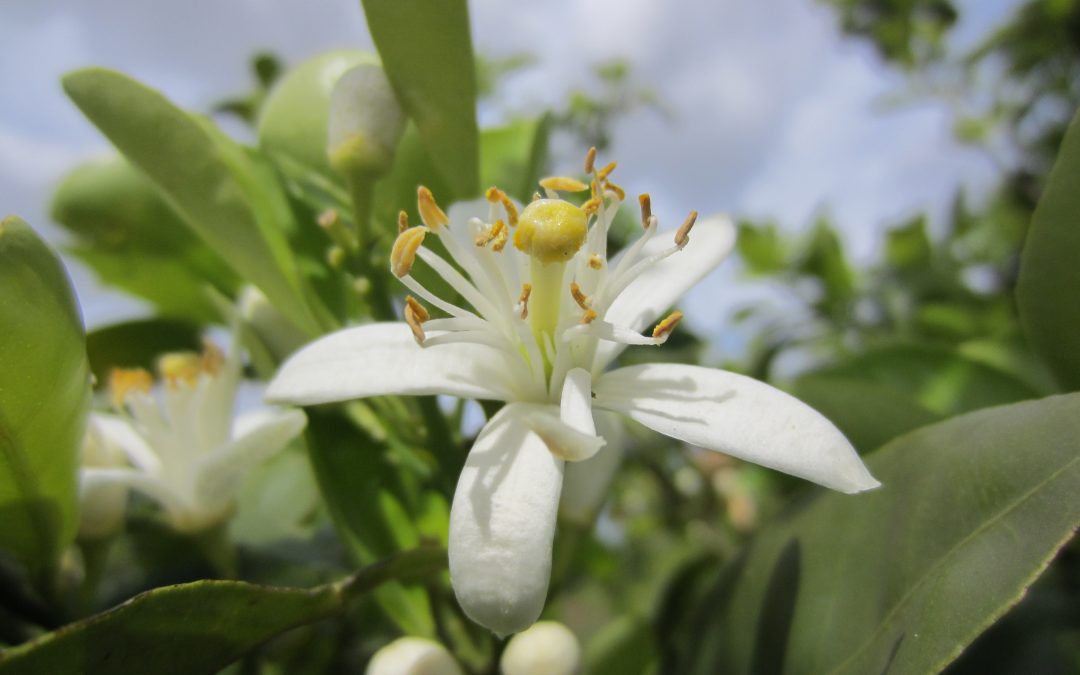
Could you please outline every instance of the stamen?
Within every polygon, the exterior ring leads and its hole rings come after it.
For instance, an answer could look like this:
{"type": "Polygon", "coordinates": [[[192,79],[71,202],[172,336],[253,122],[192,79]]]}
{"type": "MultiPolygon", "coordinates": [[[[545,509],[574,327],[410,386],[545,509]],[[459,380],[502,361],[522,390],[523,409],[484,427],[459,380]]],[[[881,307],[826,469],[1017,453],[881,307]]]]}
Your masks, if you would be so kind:
{"type": "Polygon", "coordinates": [[[688,236],[696,221],[698,214],[696,211],[691,211],[681,226],[680,226],[675,235],[675,244],[681,248],[685,246],[688,242],[688,236]]]}
{"type": "Polygon", "coordinates": [[[591,323],[597,319],[598,315],[596,311],[591,309],[586,309],[580,323],[586,325],[591,323]]]}
{"type": "Polygon", "coordinates": [[[158,370],[162,378],[169,387],[176,388],[182,383],[193,386],[198,380],[201,369],[201,359],[198,354],[187,352],[163,354],[158,362],[158,370]]]}
{"type": "Polygon", "coordinates": [[[475,245],[482,248],[493,241],[495,242],[492,248],[497,252],[502,250],[508,239],[508,234],[505,222],[499,218],[491,227],[484,231],[475,238],[475,245]]]}
{"type": "Polygon", "coordinates": [[[493,186],[486,191],[485,195],[488,201],[492,203],[500,202],[507,214],[507,220],[510,226],[516,226],[518,221],[518,211],[512,200],[503,191],[493,186]]]}
{"type": "Polygon", "coordinates": [[[409,224],[408,219],[408,215],[405,210],[401,210],[398,215],[397,221],[398,227],[398,233],[400,234],[409,228],[409,224]]]}
{"type": "Polygon", "coordinates": [[[422,325],[427,316],[426,310],[414,299],[410,296],[407,296],[404,312],[404,318],[412,333],[414,338],[419,345],[423,346],[425,335],[422,325]]]}
{"type": "Polygon", "coordinates": [[[603,181],[614,171],[617,166],[617,162],[612,161],[600,170],[597,174],[597,180],[603,181]]]}
{"type": "Polygon", "coordinates": [[[202,371],[211,376],[215,376],[220,373],[225,362],[225,357],[223,351],[213,342],[208,339],[203,341],[204,347],[200,364],[202,371]]]}
{"type": "Polygon", "coordinates": [[[584,310],[590,310],[591,300],[581,291],[580,286],[575,282],[570,283],[570,291],[573,298],[580,308],[584,310]]]}
{"type": "Polygon", "coordinates": [[[589,257],[588,261],[589,267],[595,270],[600,270],[603,266],[603,260],[600,255],[594,253],[589,257]]]}
{"type": "Polygon", "coordinates": [[[410,295],[407,295],[405,299],[406,303],[406,309],[411,310],[415,317],[421,322],[427,322],[430,318],[430,314],[417,299],[410,295]]]}
{"type": "Polygon", "coordinates": [[[528,283],[522,283],[522,291],[518,301],[521,306],[520,315],[521,319],[527,319],[528,315],[528,301],[532,291],[532,286],[528,283]]]}
{"type": "Polygon", "coordinates": [[[656,325],[652,332],[653,338],[665,338],[671,334],[682,319],[684,314],[680,311],[676,310],[670,314],[656,325]]]}
{"type": "Polygon", "coordinates": [[[423,226],[414,226],[400,233],[392,246],[391,255],[391,269],[394,275],[400,278],[406,276],[410,271],[415,260],[416,255],[429,229],[423,226]]]}
{"type": "Polygon", "coordinates": [[[153,385],[153,378],[149,372],[141,368],[127,369],[115,368],[110,371],[108,386],[114,406],[120,408],[124,403],[129,393],[134,391],[149,393],[153,385]]]}
{"type": "Polygon", "coordinates": [[[604,181],[604,186],[605,190],[609,190],[615,193],[620,201],[624,201],[626,196],[625,190],[618,185],[610,181],[604,181]]]}
{"type": "Polygon", "coordinates": [[[594,146],[589,148],[588,153],[587,151],[584,167],[586,175],[593,173],[597,151],[596,147],[594,146]]]}
{"type": "Polygon", "coordinates": [[[581,208],[589,216],[596,214],[599,210],[602,204],[601,200],[595,197],[592,197],[583,204],[581,208]]]}
{"type": "Polygon", "coordinates": [[[547,190],[573,192],[582,192],[590,188],[588,185],[574,178],[565,176],[553,176],[544,178],[539,181],[540,185],[547,190]]]}
{"type": "Polygon", "coordinates": [[[427,188],[423,186],[419,186],[417,191],[418,197],[418,209],[422,220],[425,225],[433,231],[437,232],[440,228],[449,224],[449,220],[446,214],[437,204],[431,191],[427,188]]]}
{"type": "Polygon", "coordinates": [[[651,196],[647,193],[639,195],[639,202],[641,214],[641,221],[643,228],[648,228],[649,224],[649,220],[652,216],[651,205],[651,196]]]}

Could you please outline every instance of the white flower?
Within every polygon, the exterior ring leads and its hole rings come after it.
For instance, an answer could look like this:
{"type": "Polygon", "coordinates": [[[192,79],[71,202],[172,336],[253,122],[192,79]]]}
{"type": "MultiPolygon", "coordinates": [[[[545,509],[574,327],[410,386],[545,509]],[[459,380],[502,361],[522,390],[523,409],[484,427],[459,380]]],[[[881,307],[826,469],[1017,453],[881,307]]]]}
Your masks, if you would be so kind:
{"type": "Polygon", "coordinates": [[[365,671],[366,675],[462,675],[462,670],[447,650],[440,644],[428,639],[413,637],[402,637],[377,650],[365,671]]]}
{"type": "Polygon", "coordinates": [[[102,467],[84,464],[79,481],[86,508],[87,496],[104,491],[114,495],[128,487],[159,503],[170,525],[181,532],[199,532],[229,517],[235,495],[246,470],[284,448],[306,425],[306,416],[299,410],[257,411],[233,420],[233,406],[241,368],[239,349],[235,345],[228,360],[209,342],[203,354],[168,354],[159,361],[163,380],[158,396],[154,396],[152,375],[141,369],[112,371],[110,386],[118,415],[94,414],[90,432],[98,436],[97,443],[121,450],[130,466],[118,466],[115,459],[102,467]]]}
{"type": "Polygon", "coordinates": [[[577,639],[571,631],[561,623],[550,621],[543,621],[535,624],[526,630],[514,636],[507,645],[500,659],[500,668],[502,675],[573,675],[579,672],[581,657],[581,648],[577,639]]]}
{"type": "Polygon", "coordinates": [[[792,397],[768,385],[734,373],[682,364],[646,364],[604,371],[627,345],[662,345],[682,315],[674,311],[645,335],[640,333],[727,256],[733,245],[736,230],[728,218],[714,217],[696,224],[694,212],[674,233],[659,233],[648,195],[640,196],[643,236],[609,261],[606,234],[624,194],[607,179],[613,165],[596,170],[590,153],[591,186],[563,176],[542,180],[548,198],[535,200],[520,211],[499,189],[488,190],[486,206],[461,205],[447,218],[426,188],[419,188],[419,208],[424,226],[409,227],[403,214],[390,266],[408,289],[449,317],[433,319],[415,297],[407,297],[404,323],[380,323],[342,330],[306,346],[282,366],[267,392],[269,399],[305,405],[387,394],[443,394],[508,402],[480,431],[459,479],[450,516],[449,562],[452,584],[460,604],[472,619],[503,635],[532,625],[542,610],[549,582],[552,540],[566,463],[591,458],[606,442],[595,433],[593,407],[623,414],[652,429],[688,443],[724,452],[852,494],[878,485],[842,434],[824,417],[792,397]],[[458,306],[432,294],[409,274],[417,258],[435,270],[472,308],[458,306]],[[438,238],[456,266],[421,245],[428,234],[438,238]],[[592,191],[581,208],[558,198],[558,191],[592,191]]]}

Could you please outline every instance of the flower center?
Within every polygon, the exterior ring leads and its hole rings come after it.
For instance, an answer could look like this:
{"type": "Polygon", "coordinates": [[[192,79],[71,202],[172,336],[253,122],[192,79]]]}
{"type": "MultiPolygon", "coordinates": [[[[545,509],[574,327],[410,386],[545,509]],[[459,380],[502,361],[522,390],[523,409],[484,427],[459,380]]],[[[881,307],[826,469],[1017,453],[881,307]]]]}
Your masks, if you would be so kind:
{"type": "Polygon", "coordinates": [[[528,204],[521,214],[514,235],[514,246],[545,265],[553,263],[564,263],[572,258],[580,249],[584,242],[588,231],[588,219],[586,213],[579,207],[560,199],[539,199],[528,204]]]}

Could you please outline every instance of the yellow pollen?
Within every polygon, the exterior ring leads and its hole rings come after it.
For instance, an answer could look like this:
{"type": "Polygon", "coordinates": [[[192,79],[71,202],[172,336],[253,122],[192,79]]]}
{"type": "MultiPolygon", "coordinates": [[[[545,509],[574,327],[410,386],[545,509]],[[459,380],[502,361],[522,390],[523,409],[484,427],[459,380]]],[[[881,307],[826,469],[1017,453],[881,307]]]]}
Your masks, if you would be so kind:
{"type": "Polygon", "coordinates": [[[570,291],[573,298],[580,308],[584,310],[589,310],[591,302],[589,298],[581,291],[580,286],[575,282],[570,283],[570,291]]]}
{"type": "Polygon", "coordinates": [[[425,334],[422,327],[422,323],[428,319],[429,315],[425,308],[416,300],[411,296],[407,296],[404,311],[404,317],[417,343],[422,345],[425,338],[425,334]]]}
{"type": "Polygon", "coordinates": [[[603,194],[601,190],[600,185],[597,180],[591,180],[590,185],[591,195],[592,199],[596,199],[598,201],[602,201],[603,197],[603,194]]]}
{"type": "Polygon", "coordinates": [[[595,320],[598,316],[597,312],[592,309],[587,309],[581,319],[581,324],[589,324],[595,320]]]}
{"type": "Polygon", "coordinates": [[[162,378],[169,387],[176,388],[181,384],[194,385],[202,371],[201,364],[201,357],[197,354],[189,352],[167,353],[160,357],[157,365],[159,373],[162,378]]]}
{"type": "Polygon", "coordinates": [[[593,173],[594,169],[597,150],[595,146],[590,147],[586,155],[584,166],[585,173],[589,174],[593,173]]]}
{"type": "Polygon", "coordinates": [[[115,368],[110,371],[108,386],[114,406],[120,408],[126,400],[129,393],[134,391],[149,393],[153,385],[153,378],[149,372],[141,368],[127,369],[115,368]]]}
{"type": "Polygon", "coordinates": [[[478,235],[475,239],[476,246],[483,247],[494,240],[493,250],[500,251],[504,247],[508,237],[507,230],[505,222],[500,219],[495,222],[491,227],[478,235]]]}
{"type": "Polygon", "coordinates": [[[595,197],[592,197],[583,204],[581,208],[588,216],[593,215],[599,211],[601,204],[601,200],[595,197]]]}
{"type": "Polygon", "coordinates": [[[497,220],[493,229],[499,229],[492,245],[492,250],[498,253],[504,249],[509,239],[509,230],[505,225],[502,220],[497,220]]]}
{"type": "Polygon", "coordinates": [[[656,325],[652,332],[652,338],[664,338],[671,334],[683,317],[683,312],[675,310],[656,325]]]}
{"type": "Polygon", "coordinates": [[[649,219],[652,215],[651,204],[651,196],[647,193],[639,195],[639,202],[641,214],[641,221],[643,228],[647,229],[649,219]]]}
{"type": "Polygon", "coordinates": [[[400,234],[409,228],[408,215],[405,210],[400,210],[397,218],[398,232],[400,234]]]}
{"type": "Polygon", "coordinates": [[[510,226],[516,226],[518,221],[518,211],[512,200],[503,191],[493,186],[486,191],[485,196],[488,201],[492,203],[501,203],[507,215],[507,220],[510,226]]]}
{"type": "Polygon", "coordinates": [[[610,181],[604,181],[604,188],[613,192],[617,195],[620,201],[624,201],[626,196],[625,190],[618,185],[610,181]]]}
{"type": "Polygon", "coordinates": [[[519,303],[522,307],[520,317],[525,320],[528,316],[528,301],[531,294],[532,288],[531,284],[523,282],[521,294],[519,298],[519,303]]]}
{"type": "Polygon", "coordinates": [[[422,221],[427,227],[433,231],[438,231],[440,228],[449,224],[448,218],[444,211],[437,204],[431,191],[424,186],[419,186],[417,191],[418,199],[418,208],[422,221]]]}
{"type": "Polygon", "coordinates": [[[696,211],[691,211],[681,226],[680,226],[675,235],[675,244],[681,248],[685,246],[689,241],[688,236],[696,221],[698,214],[696,211]]]}
{"type": "Polygon", "coordinates": [[[603,266],[603,260],[600,255],[593,253],[589,258],[588,263],[590,267],[595,270],[600,270],[603,266]]]}
{"type": "Polygon", "coordinates": [[[544,178],[539,181],[540,185],[547,190],[574,192],[582,192],[590,188],[588,185],[574,178],[565,176],[554,176],[544,178]]]}
{"type": "Polygon", "coordinates": [[[614,171],[617,166],[617,162],[613,161],[601,169],[597,174],[597,178],[602,181],[606,180],[607,177],[614,171]]]}
{"type": "Polygon", "coordinates": [[[392,246],[391,255],[391,269],[394,275],[400,278],[408,274],[415,260],[416,254],[429,230],[423,226],[414,226],[400,233],[392,246]]]}
{"type": "Polygon", "coordinates": [[[585,212],[579,207],[560,199],[542,199],[530,203],[521,214],[514,236],[514,246],[546,265],[555,262],[566,262],[574,256],[584,243],[588,228],[588,218],[585,212]]]}

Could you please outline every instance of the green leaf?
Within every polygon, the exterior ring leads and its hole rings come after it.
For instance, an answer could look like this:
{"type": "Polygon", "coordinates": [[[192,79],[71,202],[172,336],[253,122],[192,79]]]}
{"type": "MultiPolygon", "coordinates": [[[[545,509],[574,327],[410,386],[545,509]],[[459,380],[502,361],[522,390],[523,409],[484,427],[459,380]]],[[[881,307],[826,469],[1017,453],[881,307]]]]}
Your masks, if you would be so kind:
{"type": "Polygon", "coordinates": [[[1080,113],[1070,124],[1056,162],[1050,174],[1047,186],[1035,210],[1022,255],[1017,297],[1021,321],[1035,349],[1051,366],[1058,380],[1070,390],[1080,389],[1080,297],[1075,291],[1080,287],[1080,267],[1076,264],[1080,256],[1080,113]]]}
{"type": "Polygon", "coordinates": [[[785,243],[779,230],[774,224],[756,225],[746,222],[740,222],[738,228],[738,236],[736,240],[737,249],[749,272],[756,275],[775,274],[785,269],[787,265],[787,253],[785,243]]]}
{"type": "Polygon", "coordinates": [[[75,535],[77,487],[76,468],[90,402],[90,384],[82,319],[68,276],[57,256],[44,244],[26,223],[14,216],[0,221],[0,330],[0,528],[0,550],[17,558],[34,576],[48,569],[75,535]]]}
{"type": "Polygon", "coordinates": [[[114,324],[93,330],[86,337],[86,348],[90,366],[99,386],[104,386],[108,381],[109,372],[114,368],[143,368],[152,371],[158,357],[165,352],[198,351],[202,348],[199,327],[186,322],[166,319],[147,319],[114,324]]]}
{"type": "Polygon", "coordinates": [[[868,457],[868,466],[884,487],[855,497],[815,490],[804,509],[766,526],[702,604],[702,646],[685,672],[702,673],[920,674],[938,672],[1021,597],[1080,522],[1080,393],[976,412],[920,429],[895,440],[868,457]]]}
{"type": "Polygon", "coordinates": [[[791,389],[791,393],[830,419],[860,452],[867,452],[910,430],[938,421],[940,417],[897,390],[877,383],[854,378],[813,375],[798,379],[791,389]]]}
{"type": "Polygon", "coordinates": [[[987,364],[966,357],[954,350],[919,344],[898,344],[880,347],[819,371],[813,374],[873,382],[908,398],[933,413],[949,415],[1041,396],[1040,392],[1018,378],[987,364]]]}
{"type": "Polygon", "coordinates": [[[223,293],[231,294],[237,286],[237,279],[224,261],[194,234],[158,194],[151,183],[122,158],[113,157],[82,164],[65,177],[54,194],[51,206],[51,217],[74,235],[78,243],[70,251],[94,269],[104,281],[152,302],[163,315],[205,323],[218,320],[218,314],[205,291],[208,285],[223,293]]]}
{"type": "Polygon", "coordinates": [[[368,26],[388,77],[403,107],[419,129],[425,145],[435,165],[454,191],[453,199],[474,197],[479,192],[479,158],[476,113],[476,76],[469,26],[468,9],[465,0],[444,0],[434,3],[417,0],[362,0],[368,26]]]}
{"type": "Polygon", "coordinates": [[[0,653],[0,674],[9,675],[20,673],[129,673],[152,672],[162,675],[215,672],[271,638],[287,630],[341,613],[350,601],[392,579],[423,577],[445,567],[445,550],[421,548],[365,568],[345,580],[307,590],[259,586],[243,582],[207,580],[155,589],[141,594],[118,607],[57,630],[27,644],[0,653]]]}
{"type": "Polygon", "coordinates": [[[532,194],[538,190],[538,183],[548,162],[548,145],[551,128],[551,117],[546,115],[532,120],[520,120],[505,126],[484,130],[481,135],[480,147],[481,157],[481,186],[497,185],[511,196],[524,203],[530,201],[532,194]]]}
{"type": "Polygon", "coordinates": [[[885,256],[886,260],[890,266],[897,269],[908,270],[924,268],[929,264],[931,257],[931,244],[926,231],[926,216],[919,216],[902,226],[890,230],[886,233],[885,256]]]}
{"type": "Polygon", "coordinates": [[[275,306],[299,326],[315,335],[320,329],[319,322],[309,304],[301,277],[286,240],[288,207],[282,195],[269,193],[264,175],[269,169],[259,164],[206,121],[190,115],[169,102],[161,94],[121,74],[106,69],[92,68],[69,73],[62,81],[66,92],[82,111],[122,153],[154,183],[170,204],[208,245],[226,259],[239,274],[259,286],[275,306]]]}

